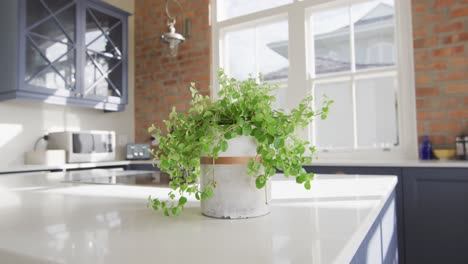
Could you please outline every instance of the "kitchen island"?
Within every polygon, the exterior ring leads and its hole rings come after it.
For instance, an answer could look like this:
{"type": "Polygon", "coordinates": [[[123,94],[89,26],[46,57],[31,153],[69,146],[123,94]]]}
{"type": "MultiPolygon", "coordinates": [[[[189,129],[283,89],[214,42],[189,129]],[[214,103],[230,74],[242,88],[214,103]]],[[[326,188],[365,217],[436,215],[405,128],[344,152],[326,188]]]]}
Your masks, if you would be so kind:
{"type": "Polygon", "coordinates": [[[146,200],[149,195],[164,198],[170,190],[165,186],[146,186],[69,183],[69,174],[62,172],[38,172],[0,176],[0,263],[183,263],[309,263],[318,264],[341,263],[392,263],[397,260],[395,201],[396,176],[317,175],[310,191],[280,175],[275,176],[272,186],[272,198],[271,213],[267,216],[243,220],[221,220],[201,216],[198,200],[190,199],[184,212],[178,217],[167,217],[146,208],[146,200]]]}

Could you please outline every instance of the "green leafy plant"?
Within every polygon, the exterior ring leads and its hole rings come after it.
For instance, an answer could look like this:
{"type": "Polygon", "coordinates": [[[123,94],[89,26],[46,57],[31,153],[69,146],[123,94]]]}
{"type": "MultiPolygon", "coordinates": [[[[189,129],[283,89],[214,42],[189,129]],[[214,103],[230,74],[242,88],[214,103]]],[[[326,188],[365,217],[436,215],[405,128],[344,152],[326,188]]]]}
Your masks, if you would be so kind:
{"type": "Polygon", "coordinates": [[[165,215],[179,215],[187,202],[187,196],[194,195],[197,200],[212,198],[216,184],[215,179],[201,191],[196,181],[200,176],[200,159],[202,155],[215,159],[228,148],[227,140],[240,136],[250,136],[255,138],[257,143],[257,154],[261,156],[263,161],[252,159],[247,165],[249,175],[256,178],[256,187],[260,189],[265,187],[268,180],[275,174],[277,169],[283,171],[286,177],[295,177],[297,184],[303,184],[306,189],[310,189],[314,174],[306,172],[302,166],[311,163],[316,149],[308,142],[300,139],[298,130],[307,126],[317,116],[325,119],[329,111],[329,107],[333,102],[325,97],[322,103],[322,107],[316,112],[313,108],[311,96],[304,98],[297,108],[287,112],[281,109],[275,109],[275,103],[276,97],[272,95],[279,86],[264,82],[259,82],[253,78],[241,81],[228,77],[221,69],[218,73],[219,84],[221,88],[218,94],[219,99],[212,102],[210,97],[201,95],[197,90],[193,82],[190,88],[192,94],[191,107],[186,114],[179,113],[173,108],[168,120],[164,120],[165,130],[153,125],[147,130],[160,141],[158,150],[152,152],[155,162],[159,160],[158,166],[162,172],[169,174],[171,190],[166,200],[148,198],[148,206],[156,210],[162,210],[165,215]]]}

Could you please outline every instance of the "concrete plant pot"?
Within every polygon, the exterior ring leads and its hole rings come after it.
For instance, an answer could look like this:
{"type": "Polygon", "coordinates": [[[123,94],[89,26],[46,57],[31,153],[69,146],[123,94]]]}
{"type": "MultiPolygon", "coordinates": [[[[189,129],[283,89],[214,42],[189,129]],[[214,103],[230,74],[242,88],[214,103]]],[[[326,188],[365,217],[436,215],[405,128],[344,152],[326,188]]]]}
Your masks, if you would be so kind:
{"type": "Polygon", "coordinates": [[[225,152],[220,153],[220,156],[213,165],[213,159],[206,158],[202,158],[200,183],[202,191],[214,179],[216,183],[216,188],[214,188],[214,195],[211,199],[201,201],[202,214],[210,217],[228,219],[237,219],[257,217],[265,215],[270,212],[269,207],[271,196],[271,185],[269,181],[264,189],[257,189],[255,185],[255,177],[247,175],[247,164],[249,160],[255,158],[257,154],[256,151],[257,146],[254,138],[250,137],[237,137],[228,141],[229,149],[225,152]]]}

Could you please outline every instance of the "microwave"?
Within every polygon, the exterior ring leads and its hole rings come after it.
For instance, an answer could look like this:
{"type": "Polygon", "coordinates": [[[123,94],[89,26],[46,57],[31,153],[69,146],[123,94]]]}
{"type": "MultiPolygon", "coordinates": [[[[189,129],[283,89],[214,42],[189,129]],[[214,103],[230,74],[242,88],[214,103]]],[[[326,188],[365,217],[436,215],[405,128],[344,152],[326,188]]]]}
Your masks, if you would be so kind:
{"type": "Polygon", "coordinates": [[[47,148],[51,150],[65,150],[67,163],[90,162],[110,161],[115,160],[115,149],[116,141],[115,132],[111,131],[65,131],[63,132],[52,132],[48,134],[48,139],[47,148]]]}

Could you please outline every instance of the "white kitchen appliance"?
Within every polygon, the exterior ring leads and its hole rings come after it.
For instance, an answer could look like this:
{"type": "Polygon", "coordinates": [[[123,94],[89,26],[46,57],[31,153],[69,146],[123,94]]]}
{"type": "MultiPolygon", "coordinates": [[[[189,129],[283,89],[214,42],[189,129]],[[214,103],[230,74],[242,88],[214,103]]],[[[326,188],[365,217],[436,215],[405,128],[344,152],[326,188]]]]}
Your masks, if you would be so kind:
{"type": "Polygon", "coordinates": [[[115,151],[116,141],[115,132],[111,131],[66,131],[62,132],[55,132],[49,133],[47,148],[51,150],[66,150],[66,158],[68,163],[85,162],[95,162],[115,160],[115,151]]]}

